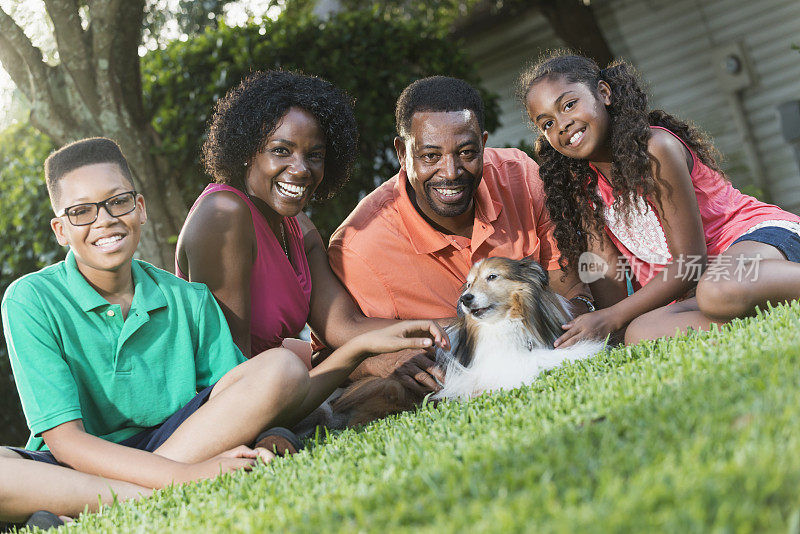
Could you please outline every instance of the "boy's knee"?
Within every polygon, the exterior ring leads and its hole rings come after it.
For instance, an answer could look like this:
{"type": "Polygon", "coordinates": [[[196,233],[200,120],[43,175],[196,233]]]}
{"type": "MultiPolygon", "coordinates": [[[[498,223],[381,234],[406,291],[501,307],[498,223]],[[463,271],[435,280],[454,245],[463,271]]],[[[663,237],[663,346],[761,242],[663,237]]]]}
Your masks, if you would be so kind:
{"type": "Polygon", "coordinates": [[[308,388],[310,379],[307,367],[297,355],[288,349],[282,348],[274,348],[266,351],[256,356],[253,360],[257,360],[259,369],[258,374],[263,377],[279,381],[283,387],[290,387],[294,389],[301,388],[308,388]]]}
{"type": "Polygon", "coordinates": [[[697,303],[701,312],[710,318],[728,320],[745,315],[749,310],[750,303],[747,288],[743,283],[733,280],[719,280],[711,281],[703,278],[698,284],[696,292],[697,303]]]}
{"type": "Polygon", "coordinates": [[[0,446],[0,458],[23,459],[23,457],[17,453],[8,448],[4,446],[0,446]]]}

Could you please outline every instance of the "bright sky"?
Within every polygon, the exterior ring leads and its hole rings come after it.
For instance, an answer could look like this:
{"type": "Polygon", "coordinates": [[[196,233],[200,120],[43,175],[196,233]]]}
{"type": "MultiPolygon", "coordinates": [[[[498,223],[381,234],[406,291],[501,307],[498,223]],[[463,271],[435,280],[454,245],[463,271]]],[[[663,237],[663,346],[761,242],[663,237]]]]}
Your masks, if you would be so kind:
{"type": "MultiPolygon", "coordinates": [[[[49,61],[57,61],[57,55],[51,57],[55,48],[51,23],[46,14],[43,0],[0,0],[0,7],[20,25],[35,45],[41,49],[49,61]]],[[[275,6],[268,8],[269,3],[262,0],[239,0],[228,4],[224,7],[224,20],[230,26],[240,26],[246,24],[252,17],[253,23],[260,24],[263,18],[275,18],[281,13],[281,7],[275,6]]],[[[0,64],[0,131],[18,120],[24,120],[26,112],[18,98],[14,99],[15,86],[9,75],[0,64]]],[[[164,29],[163,36],[167,39],[187,39],[187,35],[181,35],[175,21],[170,21],[164,29]]],[[[161,10],[176,11],[179,5],[179,0],[149,0],[161,10]]],[[[140,56],[155,48],[155,42],[140,46],[139,52],[140,56]]]]}

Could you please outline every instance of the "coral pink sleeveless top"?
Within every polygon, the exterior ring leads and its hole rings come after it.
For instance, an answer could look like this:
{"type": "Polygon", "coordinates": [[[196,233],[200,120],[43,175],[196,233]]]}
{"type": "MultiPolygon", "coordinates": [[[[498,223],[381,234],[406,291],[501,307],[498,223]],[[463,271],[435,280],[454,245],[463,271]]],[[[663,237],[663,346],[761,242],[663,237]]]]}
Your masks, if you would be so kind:
{"type": "MultiPolygon", "coordinates": [[[[245,194],[236,188],[223,184],[212,183],[205,188],[192,207],[191,213],[203,197],[218,191],[230,191],[244,200],[250,209],[256,238],[257,255],[253,264],[250,285],[251,307],[251,355],[256,355],[265,350],[279,346],[284,338],[297,336],[306,323],[309,313],[311,289],[311,277],[300,227],[295,217],[284,218],[283,223],[291,261],[287,257],[263,215],[245,194]]],[[[176,258],[175,269],[177,276],[189,280],[181,271],[176,258]]]]}
{"type": "MultiPolygon", "coordinates": [[[[700,213],[709,256],[715,256],[725,251],[735,240],[757,224],[767,221],[787,221],[800,222],[800,217],[771,204],[767,204],[740,192],[720,174],[701,162],[696,155],[680,137],[664,127],[651,126],[651,128],[664,130],[676,137],[690,151],[693,161],[691,177],[700,213]]],[[[667,241],[655,206],[649,199],[637,198],[637,204],[641,209],[630,216],[630,225],[614,209],[614,198],[610,183],[596,168],[592,167],[598,173],[598,192],[603,201],[607,232],[614,243],[630,264],[639,286],[645,285],[672,259],[667,245],[667,241]]]]}

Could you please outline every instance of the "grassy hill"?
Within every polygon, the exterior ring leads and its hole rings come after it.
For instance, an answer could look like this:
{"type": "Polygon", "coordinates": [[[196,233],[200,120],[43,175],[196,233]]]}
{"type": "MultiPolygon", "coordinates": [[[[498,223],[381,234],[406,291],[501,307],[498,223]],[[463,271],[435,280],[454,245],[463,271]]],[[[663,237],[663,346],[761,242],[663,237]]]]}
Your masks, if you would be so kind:
{"type": "Polygon", "coordinates": [[[319,532],[324,531],[520,532],[741,531],[800,532],[800,306],[796,303],[760,317],[734,323],[718,331],[614,350],[596,358],[547,373],[529,388],[480,398],[468,403],[447,403],[381,421],[362,429],[320,438],[303,453],[256,469],[200,484],[168,488],[143,501],[105,509],[101,514],[85,517],[69,531],[319,532]]]}

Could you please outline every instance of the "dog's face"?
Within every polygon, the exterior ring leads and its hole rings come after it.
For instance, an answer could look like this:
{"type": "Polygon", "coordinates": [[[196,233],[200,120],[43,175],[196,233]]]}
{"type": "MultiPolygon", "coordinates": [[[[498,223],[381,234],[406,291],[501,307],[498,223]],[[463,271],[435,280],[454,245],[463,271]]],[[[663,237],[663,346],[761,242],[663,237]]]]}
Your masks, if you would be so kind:
{"type": "Polygon", "coordinates": [[[537,262],[527,259],[519,260],[497,257],[491,257],[476,263],[469,272],[466,284],[458,303],[458,311],[469,319],[490,322],[511,319],[523,319],[546,289],[548,281],[547,274],[537,262]]]}

